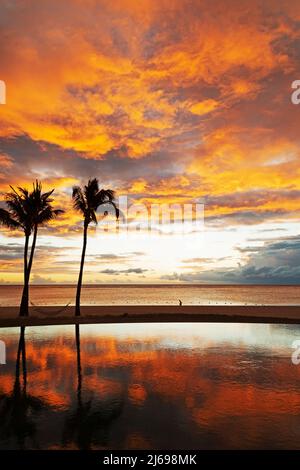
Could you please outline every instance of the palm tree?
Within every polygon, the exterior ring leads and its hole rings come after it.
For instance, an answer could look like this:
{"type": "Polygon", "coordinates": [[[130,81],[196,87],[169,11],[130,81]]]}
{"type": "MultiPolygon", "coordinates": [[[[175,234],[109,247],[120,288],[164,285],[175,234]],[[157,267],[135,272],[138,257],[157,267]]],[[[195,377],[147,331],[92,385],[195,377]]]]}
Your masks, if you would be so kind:
{"type": "MultiPolygon", "coordinates": [[[[117,220],[119,216],[119,210],[115,202],[115,192],[109,189],[99,189],[99,181],[95,178],[89,180],[87,185],[83,187],[74,186],[72,195],[74,208],[82,214],[84,222],[83,231],[83,243],[80,268],[77,287],[76,298],[76,304],[75,315],[80,316],[80,302],[83,272],[86,251],[88,227],[91,222],[98,223],[96,215],[96,212],[100,205],[110,205],[114,208],[117,220]]],[[[103,217],[107,216],[109,212],[105,211],[103,217]]]]}
{"type": "Polygon", "coordinates": [[[49,198],[54,193],[54,189],[46,193],[42,193],[42,184],[38,181],[36,181],[31,192],[24,188],[19,187],[17,191],[11,186],[12,192],[6,194],[6,203],[8,210],[0,209],[0,224],[12,229],[19,229],[23,230],[25,235],[24,254],[24,284],[19,316],[28,316],[29,290],[29,284],[38,231],[38,227],[48,222],[64,211],[57,209],[53,209],[52,205],[53,199],[49,198]],[[31,234],[33,234],[33,239],[31,247],[29,259],[28,260],[29,242],[31,234]]]}

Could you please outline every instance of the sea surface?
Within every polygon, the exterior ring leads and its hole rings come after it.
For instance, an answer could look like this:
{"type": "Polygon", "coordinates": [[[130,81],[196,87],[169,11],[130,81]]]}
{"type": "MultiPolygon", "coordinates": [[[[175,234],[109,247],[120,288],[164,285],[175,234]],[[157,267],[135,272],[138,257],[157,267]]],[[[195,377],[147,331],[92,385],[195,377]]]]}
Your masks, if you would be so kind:
{"type": "Polygon", "coordinates": [[[0,449],[255,449],[262,448],[277,449],[300,448],[300,366],[292,363],[293,342],[300,339],[300,327],[291,325],[245,324],[177,323],[171,324],[136,324],[26,327],[25,332],[18,328],[0,329],[0,339],[6,343],[6,364],[0,366],[0,449]]]}
{"type": "MultiPolygon", "coordinates": [[[[300,305],[300,286],[235,286],[225,285],[208,286],[186,285],[134,285],[95,285],[82,287],[81,305],[147,305],[151,304],[170,305],[178,305],[180,298],[184,305],[247,305],[300,305]]],[[[37,306],[74,304],[76,286],[56,285],[33,285],[30,289],[30,301],[37,306]]],[[[0,306],[15,306],[19,305],[22,290],[22,286],[2,285],[0,289],[0,306]]]]}

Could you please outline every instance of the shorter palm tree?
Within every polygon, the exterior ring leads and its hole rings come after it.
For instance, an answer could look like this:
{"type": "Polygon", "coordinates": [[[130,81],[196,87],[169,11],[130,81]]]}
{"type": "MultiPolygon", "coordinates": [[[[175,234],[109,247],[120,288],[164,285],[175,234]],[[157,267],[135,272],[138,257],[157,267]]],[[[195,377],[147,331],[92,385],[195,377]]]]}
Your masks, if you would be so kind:
{"type": "MultiPolygon", "coordinates": [[[[76,296],[76,302],[75,315],[80,316],[80,303],[83,273],[87,242],[88,227],[91,222],[98,224],[96,213],[99,207],[105,205],[111,205],[114,209],[117,220],[119,216],[119,210],[115,202],[115,194],[113,190],[107,189],[99,189],[99,181],[95,178],[89,180],[87,186],[86,184],[83,188],[78,186],[73,187],[73,193],[72,195],[74,208],[82,214],[84,223],[83,228],[83,242],[81,259],[76,296]]],[[[104,216],[108,215],[108,211],[104,211],[104,216]]]]}
{"type": "Polygon", "coordinates": [[[3,209],[0,210],[0,224],[12,229],[20,229],[24,231],[25,238],[24,251],[24,283],[21,303],[20,306],[20,316],[28,316],[29,292],[29,284],[38,231],[38,227],[45,224],[63,212],[61,209],[53,209],[52,205],[53,199],[49,198],[54,193],[54,189],[46,193],[42,193],[42,184],[38,181],[36,181],[31,192],[24,188],[19,187],[17,191],[11,186],[12,192],[6,193],[6,204],[9,210],[3,209]],[[33,239],[31,247],[29,259],[28,258],[30,236],[33,234],[33,239]]]}

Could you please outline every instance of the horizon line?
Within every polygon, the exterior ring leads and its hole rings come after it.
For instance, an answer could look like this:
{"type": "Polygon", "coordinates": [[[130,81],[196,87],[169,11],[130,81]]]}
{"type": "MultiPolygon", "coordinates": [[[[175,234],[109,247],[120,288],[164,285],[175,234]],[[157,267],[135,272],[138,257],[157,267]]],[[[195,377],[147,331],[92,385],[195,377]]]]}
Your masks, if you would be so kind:
{"type": "MultiPolygon", "coordinates": [[[[283,287],[300,287],[300,283],[291,283],[287,284],[275,283],[213,283],[197,283],[180,282],[176,283],[91,283],[87,283],[81,287],[122,287],[126,286],[128,287],[132,286],[137,287],[157,287],[178,286],[201,287],[219,287],[223,286],[238,287],[272,287],[276,286],[283,287]]],[[[64,287],[76,287],[76,283],[54,283],[44,283],[38,284],[32,283],[30,287],[45,287],[49,286],[64,287]]],[[[23,287],[23,283],[1,283],[0,287],[23,287]]]]}

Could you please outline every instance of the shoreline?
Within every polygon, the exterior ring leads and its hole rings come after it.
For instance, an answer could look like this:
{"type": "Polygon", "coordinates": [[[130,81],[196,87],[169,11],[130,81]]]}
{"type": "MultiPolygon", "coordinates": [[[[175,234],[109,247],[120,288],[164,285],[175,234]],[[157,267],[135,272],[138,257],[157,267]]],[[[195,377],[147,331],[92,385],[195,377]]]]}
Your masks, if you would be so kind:
{"type": "Polygon", "coordinates": [[[95,306],[81,306],[81,317],[74,317],[75,310],[73,306],[65,307],[61,313],[57,313],[61,306],[54,307],[48,306],[40,307],[38,312],[34,307],[30,307],[30,317],[18,317],[18,307],[0,307],[0,328],[8,327],[29,326],[61,325],[109,323],[130,323],[205,322],[253,323],[300,324],[300,306],[272,305],[263,306],[249,305],[245,306],[237,305],[193,305],[187,306],[153,305],[129,306],[123,305],[95,306]]]}

